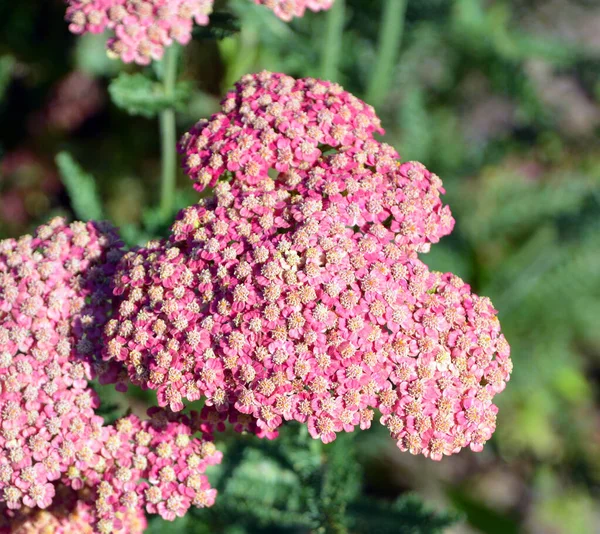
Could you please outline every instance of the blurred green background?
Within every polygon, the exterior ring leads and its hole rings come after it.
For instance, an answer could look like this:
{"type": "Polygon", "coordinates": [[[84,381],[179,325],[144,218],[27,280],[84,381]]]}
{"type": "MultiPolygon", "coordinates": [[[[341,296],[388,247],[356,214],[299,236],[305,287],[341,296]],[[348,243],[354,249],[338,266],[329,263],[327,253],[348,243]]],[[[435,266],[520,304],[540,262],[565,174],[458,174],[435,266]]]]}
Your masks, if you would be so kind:
{"type": "MultiPolygon", "coordinates": [[[[475,292],[492,297],[513,352],[514,375],[499,401],[498,431],[482,453],[465,452],[437,463],[399,451],[381,428],[373,428],[354,450],[364,470],[367,495],[393,497],[413,490],[433,506],[458,511],[462,518],[450,532],[589,534],[600,530],[600,180],[600,3],[595,0],[410,0],[390,19],[379,0],[347,0],[328,13],[311,14],[288,25],[247,0],[217,1],[216,10],[234,12],[242,30],[220,41],[201,33],[184,51],[183,77],[194,85],[193,99],[178,115],[178,133],[217,109],[220,96],[242,74],[263,69],[330,78],[375,105],[387,131],[385,138],[407,160],[418,159],[442,177],[457,225],[455,231],[422,259],[435,269],[456,272],[472,285],[475,292]]],[[[0,2],[0,237],[21,235],[56,213],[72,217],[73,207],[55,166],[54,155],[65,149],[96,179],[107,217],[121,228],[129,244],[140,243],[161,231],[151,221],[159,190],[160,154],[157,121],[127,115],[111,103],[107,87],[120,71],[139,71],[106,58],[103,36],[74,37],[68,33],[62,0],[0,2]]],[[[195,196],[188,179],[179,175],[178,206],[191,204],[195,196]]],[[[168,531],[162,522],[153,526],[155,532],[193,532],[188,522],[168,531]]]]}

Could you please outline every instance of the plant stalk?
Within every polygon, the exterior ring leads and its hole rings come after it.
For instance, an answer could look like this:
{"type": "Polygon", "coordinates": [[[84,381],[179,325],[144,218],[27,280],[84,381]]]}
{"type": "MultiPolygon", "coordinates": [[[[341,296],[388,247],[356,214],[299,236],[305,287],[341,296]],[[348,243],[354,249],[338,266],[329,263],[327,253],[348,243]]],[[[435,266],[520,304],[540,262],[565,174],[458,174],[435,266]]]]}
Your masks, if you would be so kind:
{"type": "Polygon", "coordinates": [[[383,6],[377,55],[375,65],[367,87],[366,101],[377,108],[382,103],[389,91],[392,81],[394,68],[399,52],[404,26],[407,0],[383,0],[383,6]]]}
{"type": "MultiPolygon", "coordinates": [[[[174,108],[167,108],[160,113],[159,120],[161,135],[161,162],[162,166],[161,177],[161,187],[160,210],[161,218],[166,221],[171,217],[174,209],[174,204],[177,170],[176,145],[176,120],[174,108]]],[[[163,83],[165,95],[170,97],[175,89],[177,78],[178,46],[174,44],[166,49],[164,57],[163,83]]]]}
{"type": "Polygon", "coordinates": [[[321,78],[325,80],[339,81],[339,66],[343,41],[343,35],[345,19],[345,0],[337,0],[327,14],[327,20],[323,45],[321,67],[321,78]]]}

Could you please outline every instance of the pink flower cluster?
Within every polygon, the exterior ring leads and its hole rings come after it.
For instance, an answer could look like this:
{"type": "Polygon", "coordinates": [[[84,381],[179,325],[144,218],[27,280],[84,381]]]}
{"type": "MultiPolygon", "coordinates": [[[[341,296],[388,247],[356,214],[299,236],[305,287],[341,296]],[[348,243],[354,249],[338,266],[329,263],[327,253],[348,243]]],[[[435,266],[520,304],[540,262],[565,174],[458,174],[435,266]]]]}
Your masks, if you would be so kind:
{"type": "MultiPolygon", "coordinates": [[[[205,439],[192,436],[188,419],[152,412],[150,421],[140,421],[132,416],[112,426],[104,426],[102,418],[95,414],[99,399],[87,382],[100,371],[106,379],[119,380],[118,375],[103,362],[96,361],[103,328],[111,309],[111,283],[117,263],[122,255],[121,243],[112,227],[99,223],[74,223],[68,226],[59,218],[37,229],[36,235],[0,241],[0,509],[13,526],[23,520],[24,524],[39,525],[39,521],[54,521],[52,511],[39,517],[32,510],[49,508],[65,486],[88,495],[76,509],[92,515],[95,532],[140,532],[140,509],[171,519],[191,505],[204,506],[212,504],[215,494],[202,474],[206,465],[220,462],[220,453],[205,439]]],[[[64,530],[71,528],[70,520],[63,526],[64,530]]]]}
{"type": "Polygon", "coordinates": [[[229,419],[236,427],[272,437],[285,419],[307,423],[311,436],[330,442],[337,432],[369,427],[376,408],[401,449],[439,459],[466,446],[479,451],[495,429],[496,408],[490,400],[504,387],[511,371],[510,353],[490,301],[472,294],[467,284],[454,275],[431,272],[415,257],[452,230],[454,221],[440,200],[441,180],[418,163],[397,163],[394,151],[371,136],[381,128],[372,110],[337,86],[311,79],[297,81],[283,75],[264,73],[245,77],[223,101],[223,112],[197,125],[181,142],[185,167],[199,189],[215,185],[215,198],[183,211],[168,240],[125,255],[115,281],[115,316],[106,324],[106,360],[124,362],[132,382],[157,390],[159,404],[178,411],[189,401],[207,397],[202,429],[209,430],[229,419]]]}
{"type": "Polygon", "coordinates": [[[67,226],[58,218],[39,228],[35,237],[25,236],[17,240],[7,240],[0,243],[0,489],[9,508],[17,508],[22,505],[45,507],[51,502],[54,492],[52,482],[63,475],[86,442],[87,433],[101,420],[93,414],[98,399],[86,385],[92,374],[91,364],[92,350],[98,341],[110,301],[110,287],[107,283],[121,254],[119,242],[111,229],[98,225],[77,223],[67,226]]]}
{"type": "Polygon", "coordinates": [[[307,8],[315,12],[323,10],[327,10],[331,8],[335,0],[253,0],[256,4],[263,5],[273,11],[277,17],[285,21],[290,21],[295,17],[303,17],[307,8]]]}
{"type": "Polygon", "coordinates": [[[105,223],[65,223],[59,218],[37,229],[36,235],[0,243],[0,532],[74,532],[85,522],[97,533],[138,533],[145,527],[144,511],[172,521],[191,507],[212,506],[216,495],[205,475],[206,468],[222,461],[211,436],[230,422],[235,429],[274,439],[285,420],[304,423],[313,437],[328,443],[340,432],[369,428],[377,410],[399,448],[437,460],[467,447],[479,452],[495,430],[497,409],[491,400],[504,388],[512,370],[510,351],[489,298],[479,297],[456,275],[431,271],[417,257],[453,230],[454,220],[442,200],[442,181],[418,162],[400,162],[394,150],[374,137],[383,131],[373,109],[334,84],[313,79],[296,80],[281,74],[262,73],[244,77],[223,101],[222,112],[196,125],[180,142],[184,165],[198,190],[211,187],[213,195],[182,211],[165,239],[125,253],[115,231],[105,223]],[[100,401],[88,382],[95,377],[123,391],[128,381],[156,391],[160,408],[149,409],[147,421],[132,415],[106,426],[96,410],[100,401]],[[180,414],[188,401],[204,400],[202,413],[180,414]]]}
{"type": "Polygon", "coordinates": [[[374,141],[373,133],[383,133],[379,119],[371,107],[333,83],[310,78],[297,80],[287,75],[263,72],[257,75],[246,75],[236,85],[235,89],[227,94],[222,103],[222,111],[212,116],[210,120],[201,120],[182,138],[178,148],[183,155],[184,169],[194,182],[197,191],[216,184],[219,177],[231,175],[240,182],[255,186],[269,177],[269,173],[286,173],[293,178],[297,172],[309,170],[327,150],[335,148],[344,153],[331,164],[345,167],[354,159],[358,165],[375,167],[379,172],[393,168],[397,154],[390,146],[374,141]]]}
{"type": "Polygon", "coordinates": [[[121,58],[125,63],[134,62],[144,65],[162,58],[165,48],[177,42],[185,46],[190,41],[194,22],[199,25],[207,25],[209,21],[208,17],[212,10],[213,0],[66,0],[68,4],[66,15],[70,31],[76,34],[89,33],[100,33],[110,29],[115,36],[108,41],[108,48],[111,55],[121,58]]]}
{"type": "Polygon", "coordinates": [[[81,71],[75,70],[69,73],[56,84],[52,91],[52,95],[44,110],[33,123],[30,128],[36,132],[48,128],[72,132],[78,129],[91,117],[98,113],[104,103],[105,95],[98,80],[81,71]]]}
{"type": "MultiPolygon", "coordinates": [[[[162,58],[165,48],[176,42],[186,46],[191,39],[194,22],[203,27],[209,24],[209,16],[212,12],[214,0],[66,0],[67,4],[66,19],[69,23],[69,29],[73,34],[101,33],[109,29],[114,36],[107,43],[109,55],[128,63],[133,62],[143,65],[162,58]]],[[[329,9],[335,0],[251,0],[272,10],[280,18],[286,21],[303,16],[307,8],[316,11],[329,9]]]]}
{"type": "MultiPolygon", "coordinates": [[[[57,489],[57,495],[51,506],[45,509],[21,509],[8,515],[0,503],[0,534],[93,534],[96,521],[96,515],[93,503],[93,492],[87,489],[77,492],[61,484],[57,489]]],[[[130,534],[142,534],[148,525],[142,509],[137,509],[133,511],[118,514],[118,518],[122,526],[121,531],[130,534]]]]}
{"type": "Polygon", "coordinates": [[[94,508],[97,532],[108,534],[122,527],[119,521],[120,516],[142,510],[152,514],[158,514],[165,519],[170,520],[183,516],[192,505],[200,508],[210,506],[214,503],[217,491],[211,488],[204,473],[207,466],[220,463],[222,455],[210,441],[194,436],[187,417],[160,410],[149,410],[150,419],[142,421],[134,415],[120,419],[115,424],[101,429],[93,455],[81,469],[74,468],[69,485],[78,489],[87,485],[95,490],[94,508]]]}

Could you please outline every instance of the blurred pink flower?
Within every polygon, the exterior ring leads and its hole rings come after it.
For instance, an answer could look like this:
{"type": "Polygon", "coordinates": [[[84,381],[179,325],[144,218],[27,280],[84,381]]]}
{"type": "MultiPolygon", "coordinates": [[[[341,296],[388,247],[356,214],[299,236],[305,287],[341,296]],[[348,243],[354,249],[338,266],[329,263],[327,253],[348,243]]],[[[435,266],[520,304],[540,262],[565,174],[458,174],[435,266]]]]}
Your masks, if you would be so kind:
{"type": "Polygon", "coordinates": [[[52,96],[45,109],[42,119],[48,127],[68,131],[76,130],[89,118],[98,112],[104,102],[104,94],[97,80],[79,71],[72,71],[55,86],[52,92],[52,96]]]}
{"type": "Polygon", "coordinates": [[[88,33],[100,33],[108,29],[114,36],[107,43],[109,53],[127,63],[132,62],[145,65],[162,58],[165,48],[176,42],[185,45],[190,41],[194,24],[207,25],[209,21],[208,16],[212,11],[213,0],[67,0],[68,5],[66,16],[71,31],[77,34],[88,33]]]}
{"type": "Polygon", "coordinates": [[[301,17],[305,14],[305,10],[309,9],[313,11],[317,11],[330,9],[334,2],[334,0],[253,0],[255,4],[263,5],[273,11],[281,19],[288,22],[295,17],[301,17]]]}
{"type": "MultiPolygon", "coordinates": [[[[109,29],[114,36],[110,38],[107,45],[110,55],[127,63],[134,62],[144,65],[162,58],[165,48],[176,42],[185,45],[191,40],[194,23],[203,26],[209,25],[209,16],[212,12],[214,0],[66,0],[68,5],[66,16],[70,31],[76,34],[91,33],[101,33],[109,29]]],[[[280,18],[286,21],[303,16],[307,8],[313,11],[329,9],[335,0],[249,0],[268,7],[280,18]]]]}
{"type": "Polygon", "coordinates": [[[27,148],[19,148],[6,154],[0,163],[0,226],[11,235],[22,233],[29,224],[48,210],[52,202],[52,197],[60,190],[61,186],[57,176],[51,165],[27,148]]]}

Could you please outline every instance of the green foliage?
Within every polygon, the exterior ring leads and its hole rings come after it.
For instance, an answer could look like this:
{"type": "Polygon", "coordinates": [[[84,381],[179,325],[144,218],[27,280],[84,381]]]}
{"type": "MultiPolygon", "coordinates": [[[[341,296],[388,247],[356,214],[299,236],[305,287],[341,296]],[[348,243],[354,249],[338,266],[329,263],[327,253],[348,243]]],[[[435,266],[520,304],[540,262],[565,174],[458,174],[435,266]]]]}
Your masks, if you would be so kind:
{"type": "Polygon", "coordinates": [[[596,194],[600,194],[600,179],[594,180],[584,176],[561,176],[560,179],[546,180],[542,183],[525,180],[521,177],[503,173],[497,173],[490,182],[479,188],[475,208],[470,214],[467,221],[469,225],[468,229],[472,238],[483,242],[499,236],[513,236],[541,225],[549,220],[556,220],[560,217],[576,216],[582,209],[586,201],[596,194]]]}
{"type": "Polygon", "coordinates": [[[195,38],[209,40],[220,40],[234,35],[239,32],[241,28],[239,19],[234,14],[226,12],[213,12],[210,16],[210,24],[207,26],[195,26],[193,32],[193,37],[195,38]]]}
{"type": "Polygon", "coordinates": [[[368,534],[375,531],[382,534],[433,534],[442,532],[456,522],[457,516],[450,514],[441,514],[432,510],[424,504],[420,498],[415,495],[410,494],[399,498],[391,503],[378,501],[373,499],[364,499],[352,505],[351,510],[354,521],[353,532],[368,534]]]}
{"type": "Polygon", "coordinates": [[[511,343],[515,372],[505,395],[501,395],[498,427],[499,445],[506,454],[528,453],[540,458],[552,458],[562,454],[575,454],[576,444],[590,440],[593,427],[583,420],[574,425],[578,411],[590,409],[593,386],[583,367],[585,350],[595,350],[599,342],[595,320],[600,309],[600,182],[596,164],[583,173],[565,169],[546,174],[541,180],[528,180],[517,172],[501,168],[489,168],[479,180],[463,182],[452,194],[463,202],[451,202],[458,225],[455,238],[461,247],[452,249],[442,243],[443,254],[432,253],[433,266],[445,270],[455,264],[455,253],[463,258],[471,256],[469,271],[476,273],[475,288],[478,293],[490,296],[498,309],[504,332],[511,343]]]}
{"type": "Polygon", "coordinates": [[[469,518],[471,524],[479,530],[488,534],[518,534],[520,531],[516,521],[511,517],[507,517],[486,506],[481,504],[477,499],[471,497],[465,492],[459,489],[449,492],[452,500],[455,504],[465,511],[469,518]]]}
{"type": "Polygon", "coordinates": [[[89,174],[84,171],[68,152],[61,152],[56,157],[56,163],[59,169],[62,181],[69,195],[74,213],[79,219],[84,221],[93,220],[99,220],[103,218],[102,204],[97,191],[95,179],[89,174]]]}
{"type": "Polygon", "coordinates": [[[109,90],[113,103],[131,115],[139,115],[149,118],[155,117],[163,110],[172,108],[179,110],[184,109],[191,97],[192,87],[189,82],[178,82],[171,95],[166,94],[162,84],[154,81],[140,73],[132,74],[122,73],[109,85],[109,90]]]}
{"type": "MultiPolygon", "coordinates": [[[[215,504],[211,509],[191,511],[192,520],[179,523],[190,534],[225,532],[235,534],[305,533],[338,534],[378,532],[386,533],[435,534],[456,521],[456,517],[431,511],[414,495],[403,497],[392,503],[364,495],[361,467],[355,455],[355,436],[344,434],[331,444],[324,446],[310,438],[305,427],[292,423],[282,429],[280,437],[273,441],[256,439],[250,436],[232,436],[224,448],[223,463],[208,474],[220,492],[215,504]]],[[[150,532],[162,532],[163,521],[153,518],[150,532]]],[[[163,532],[170,532],[167,524],[163,532]]]]}
{"type": "Polygon", "coordinates": [[[331,80],[336,81],[339,77],[339,67],[343,41],[343,35],[346,17],[345,4],[345,0],[336,0],[334,5],[327,14],[327,22],[325,34],[324,34],[320,75],[322,79],[331,80]]]}
{"type": "Polygon", "coordinates": [[[376,59],[373,70],[370,74],[365,99],[375,107],[381,106],[388,93],[392,79],[393,67],[396,63],[403,32],[407,0],[383,0],[381,17],[380,34],[376,59]]]}
{"type": "Polygon", "coordinates": [[[125,224],[120,227],[120,234],[125,243],[129,246],[143,246],[152,239],[162,238],[168,235],[171,224],[177,212],[197,202],[198,198],[194,191],[190,191],[191,188],[176,191],[172,217],[168,221],[164,218],[160,208],[156,207],[148,207],[143,210],[140,224],[125,224]]]}
{"type": "Polygon", "coordinates": [[[113,76],[118,73],[121,67],[121,63],[119,61],[112,59],[107,55],[105,46],[106,38],[106,34],[96,34],[88,33],[78,37],[74,54],[75,63],[78,69],[90,75],[103,76],[113,76]]]}
{"type": "Polygon", "coordinates": [[[406,86],[404,99],[399,111],[399,120],[404,126],[402,134],[402,152],[414,160],[422,160],[428,157],[432,148],[433,135],[435,131],[433,127],[433,122],[427,111],[425,99],[425,94],[419,88],[415,87],[406,86]]]}
{"type": "Polygon", "coordinates": [[[554,41],[531,36],[511,29],[511,12],[507,3],[499,2],[486,8],[481,0],[457,0],[454,4],[454,29],[462,38],[470,41],[474,47],[479,45],[481,54],[490,53],[500,59],[510,61],[519,61],[531,58],[539,58],[560,64],[567,64],[573,60],[578,51],[573,47],[554,41]]]}
{"type": "Polygon", "coordinates": [[[353,515],[348,513],[348,505],[356,501],[361,493],[361,483],[362,473],[352,443],[352,437],[345,435],[330,445],[325,469],[321,477],[321,489],[318,499],[319,506],[322,511],[323,518],[321,522],[320,531],[325,533],[337,533],[342,534],[350,531],[348,527],[353,524],[355,519],[353,515]]]}
{"type": "Polygon", "coordinates": [[[14,65],[14,58],[9,55],[0,56],[0,103],[4,96],[6,90],[10,82],[12,77],[12,73],[14,65]]]}
{"type": "Polygon", "coordinates": [[[150,520],[148,528],[145,532],[147,534],[174,534],[187,533],[200,534],[209,533],[204,529],[204,525],[200,524],[194,524],[196,523],[190,514],[183,517],[177,518],[172,522],[156,520],[150,520]]]}

